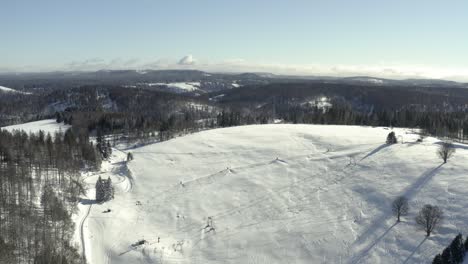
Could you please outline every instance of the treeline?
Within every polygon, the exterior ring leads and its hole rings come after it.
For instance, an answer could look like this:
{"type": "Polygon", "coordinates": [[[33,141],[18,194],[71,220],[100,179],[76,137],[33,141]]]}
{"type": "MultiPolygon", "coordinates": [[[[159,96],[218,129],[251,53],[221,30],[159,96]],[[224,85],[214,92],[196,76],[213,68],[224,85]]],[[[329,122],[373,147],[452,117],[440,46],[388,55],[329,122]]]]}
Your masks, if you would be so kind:
{"type": "Polygon", "coordinates": [[[436,137],[456,139],[462,141],[468,138],[468,113],[462,112],[432,112],[417,111],[413,109],[407,108],[396,110],[385,110],[373,111],[369,113],[363,113],[355,110],[351,107],[346,105],[335,104],[327,110],[316,107],[306,107],[294,105],[286,109],[277,108],[276,113],[277,117],[291,123],[327,124],[346,125],[388,126],[389,127],[401,127],[420,128],[428,134],[436,137]]]}
{"type": "Polygon", "coordinates": [[[154,138],[158,140],[167,140],[179,133],[192,132],[210,128],[235,126],[253,124],[264,124],[271,123],[278,119],[287,123],[349,125],[381,126],[418,128],[428,135],[462,141],[468,138],[468,113],[456,112],[418,111],[409,107],[396,110],[376,110],[369,112],[356,111],[351,105],[338,101],[331,101],[332,106],[326,108],[294,103],[289,101],[273,104],[266,104],[261,107],[214,107],[210,106],[198,107],[181,107],[177,110],[171,109],[151,109],[136,111],[107,112],[95,111],[86,112],[80,111],[68,111],[57,113],[57,121],[62,121],[73,126],[74,130],[83,133],[91,133],[107,135],[112,135],[112,142],[122,139],[130,141],[154,138]]]}
{"type": "Polygon", "coordinates": [[[445,248],[441,254],[437,254],[433,260],[432,264],[458,264],[463,263],[464,259],[465,259],[466,253],[468,250],[468,238],[465,240],[463,240],[462,234],[458,234],[453,240],[450,245],[445,248]]]}
{"type": "Polygon", "coordinates": [[[94,146],[90,143],[86,135],[79,135],[70,130],[55,133],[54,135],[46,134],[42,131],[37,134],[28,134],[23,131],[15,131],[11,133],[0,129],[0,263],[25,263],[46,264],[85,263],[71,241],[75,228],[70,214],[75,210],[80,195],[86,192],[80,179],[80,169],[84,168],[95,169],[100,166],[100,156],[94,146]]]}

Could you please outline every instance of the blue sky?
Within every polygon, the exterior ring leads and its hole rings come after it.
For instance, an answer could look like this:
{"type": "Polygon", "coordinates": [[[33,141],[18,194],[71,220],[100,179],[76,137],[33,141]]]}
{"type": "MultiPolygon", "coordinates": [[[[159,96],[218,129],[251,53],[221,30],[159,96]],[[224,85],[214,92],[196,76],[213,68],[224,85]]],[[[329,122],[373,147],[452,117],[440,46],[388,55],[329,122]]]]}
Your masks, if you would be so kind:
{"type": "Polygon", "coordinates": [[[173,0],[169,1],[147,0],[83,0],[77,1],[55,0],[0,0],[0,42],[0,71],[91,70],[102,68],[196,68],[213,71],[269,71],[277,73],[342,75],[365,74],[395,77],[418,76],[440,78],[463,79],[468,76],[468,1],[462,0],[441,1],[437,0],[326,0],[321,1],[305,0],[276,1],[250,0],[225,1],[219,0],[173,0]],[[177,62],[188,55],[181,65],[177,62]]]}

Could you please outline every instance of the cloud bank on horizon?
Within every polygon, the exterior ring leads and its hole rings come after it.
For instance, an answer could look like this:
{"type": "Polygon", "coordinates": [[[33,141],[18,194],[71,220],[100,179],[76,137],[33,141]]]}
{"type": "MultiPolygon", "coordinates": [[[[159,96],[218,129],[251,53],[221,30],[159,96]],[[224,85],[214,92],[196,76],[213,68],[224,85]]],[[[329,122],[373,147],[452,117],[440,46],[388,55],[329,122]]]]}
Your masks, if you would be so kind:
{"type": "Polygon", "coordinates": [[[46,69],[40,69],[33,66],[27,66],[15,69],[0,68],[0,72],[36,72],[59,71],[87,71],[110,70],[160,70],[177,69],[198,70],[210,72],[240,73],[245,72],[265,72],[282,75],[311,76],[330,76],[337,77],[368,76],[393,79],[403,79],[420,78],[452,80],[464,82],[468,82],[468,68],[443,68],[431,67],[423,65],[409,65],[387,64],[383,63],[378,65],[344,65],[300,64],[262,63],[248,61],[243,59],[232,59],[221,61],[209,61],[197,60],[191,55],[187,55],[177,60],[171,59],[160,59],[151,61],[138,59],[123,59],[119,58],[108,60],[100,58],[93,58],[81,61],[74,61],[65,65],[46,69]]]}

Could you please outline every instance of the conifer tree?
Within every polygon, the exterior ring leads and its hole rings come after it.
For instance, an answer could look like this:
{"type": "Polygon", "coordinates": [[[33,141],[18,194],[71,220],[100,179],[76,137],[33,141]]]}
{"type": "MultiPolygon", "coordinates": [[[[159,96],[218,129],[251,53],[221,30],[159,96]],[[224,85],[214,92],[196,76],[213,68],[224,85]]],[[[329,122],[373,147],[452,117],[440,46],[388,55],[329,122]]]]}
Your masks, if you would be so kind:
{"type": "Polygon", "coordinates": [[[434,259],[432,263],[435,264],[444,264],[444,262],[443,262],[441,254],[437,254],[434,259]]]}
{"type": "Polygon", "coordinates": [[[449,247],[451,252],[452,260],[453,263],[462,263],[464,258],[465,252],[464,244],[463,243],[463,239],[461,234],[458,234],[452,242],[449,247]]]}
{"type": "Polygon", "coordinates": [[[452,258],[451,251],[449,247],[447,247],[447,249],[446,247],[442,253],[441,257],[442,263],[447,264],[453,264],[452,258]]]}
{"type": "Polygon", "coordinates": [[[105,187],[102,180],[100,176],[99,177],[96,183],[96,200],[97,202],[101,202],[104,201],[105,197],[105,187]]]}
{"type": "Polygon", "coordinates": [[[130,151],[127,155],[127,162],[134,160],[133,159],[133,155],[130,151]]]}
{"type": "Polygon", "coordinates": [[[388,144],[393,144],[397,143],[397,139],[394,132],[393,131],[389,133],[387,137],[386,142],[388,144]]]}
{"type": "Polygon", "coordinates": [[[111,179],[110,180],[110,176],[105,182],[105,190],[104,188],[105,194],[105,200],[108,201],[114,198],[114,190],[111,179]]]}
{"type": "Polygon", "coordinates": [[[468,251],[468,236],[467,236],[464,244],[465,250],[465,252],[468,251]]]}

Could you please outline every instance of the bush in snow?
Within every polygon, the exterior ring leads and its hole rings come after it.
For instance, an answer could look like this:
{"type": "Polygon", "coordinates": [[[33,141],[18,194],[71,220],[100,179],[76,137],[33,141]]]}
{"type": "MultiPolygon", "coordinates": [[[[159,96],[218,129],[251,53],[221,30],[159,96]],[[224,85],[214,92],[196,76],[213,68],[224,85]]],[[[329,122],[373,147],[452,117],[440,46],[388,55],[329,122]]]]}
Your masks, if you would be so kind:
{"type": "Polygon", "coordinates": [[[127,155],[127,162],[128,162],[134,159],[133,156],[133,155],[130,151],[127,155]]]}
{"type": "Polygon", "coordinates": [[[387,137],[386,142],[388,144],[393,144],[397,143],[397,139],[394,132],[393,131],[389,133],[387,137]]]}
{"type": "Polygon", "coordinates": [[[437,155],[445,162],[443,163],[447,163],[447,160],[455,153],[455,149],[452,143],[448,142],[442,142],[438,150],[437,151],[437,155]]]}
{"type": "Polygon", "coordinates": [[[420,211],[416,217],[416,223],[425,231],[427,236],[429,237],[430,235],[438,225],[439,225],[443,218],[443,211],[437,206],[426,204],[420,211]]]}

